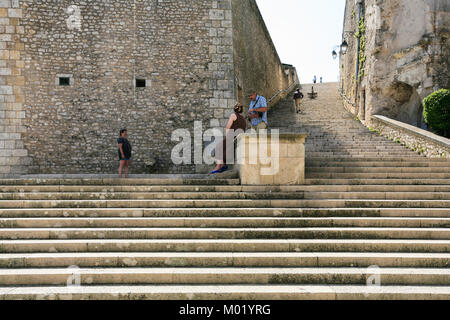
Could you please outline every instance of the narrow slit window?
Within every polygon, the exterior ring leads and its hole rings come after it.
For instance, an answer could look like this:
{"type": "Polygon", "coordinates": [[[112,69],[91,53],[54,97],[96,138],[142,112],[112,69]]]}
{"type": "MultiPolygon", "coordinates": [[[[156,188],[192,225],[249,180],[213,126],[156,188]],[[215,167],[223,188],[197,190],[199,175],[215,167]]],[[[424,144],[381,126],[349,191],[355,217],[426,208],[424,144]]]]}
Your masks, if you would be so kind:
{"type": "Polygon", "coordinates": [[[136,87],[139,88],[145,88],[146,86],[146,80],[144,79],[136,79],[136,87]]]}
{"type": "Polygon", "coordinates": [[[68,77],[59,77],[59,85],[62,86],[70,86],[70,78],[68,77]]]}

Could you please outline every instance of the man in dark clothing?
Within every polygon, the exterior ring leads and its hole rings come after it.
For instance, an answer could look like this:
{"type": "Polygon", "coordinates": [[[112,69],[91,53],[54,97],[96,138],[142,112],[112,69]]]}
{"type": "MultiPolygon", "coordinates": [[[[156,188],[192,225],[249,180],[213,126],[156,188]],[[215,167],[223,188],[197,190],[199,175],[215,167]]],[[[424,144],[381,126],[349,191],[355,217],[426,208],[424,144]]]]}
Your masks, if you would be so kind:
{"type": "Polygon", "coordinates": [[[301,89],[297,89],[295,93],[294,94],[294,102],[296,113],[302,113],[301,107],[302,105],[302,100],[304,97],[303,93],[299,90],[301,89]]]}
{"type": "Polygon", "coordinates": [[[118,140],[117,139],[118,145],[118,151],[120,163],[119,170],[119,178],[122,178],[122,172],[124,168],[125,170],[125,178],[128,178],[129,166],[131,161],[132,153],[132,147],[130,143],[127,138],[127,131],[126,129],[122,129],[121,131],[120,129],[120,136],[118,140]]]}

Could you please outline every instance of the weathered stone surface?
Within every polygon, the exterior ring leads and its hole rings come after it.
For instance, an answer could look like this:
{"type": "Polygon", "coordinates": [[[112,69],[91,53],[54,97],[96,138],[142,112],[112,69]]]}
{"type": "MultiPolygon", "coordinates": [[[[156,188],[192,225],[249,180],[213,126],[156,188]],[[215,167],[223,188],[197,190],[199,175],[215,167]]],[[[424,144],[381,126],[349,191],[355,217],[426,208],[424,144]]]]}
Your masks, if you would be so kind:
{"type": "Polygon", "coordinates": [[[30,173],[81,173],[116,172],[117,150],[116,139],[120,129],[126,127],[134,148],[133,169],[137,174],[150,171],[169,172],[194,172],[195,165],[175,166],[171,160],[171,150],[178,142],[171,142],[171,133],[177,129],[188,129],[193,137],[194,121],[202,121],[205,128],[212,122],[225,125],[230,110],[243,94],[238,91],[235,81],[237,74],[246,81],[245,85],[254,86],[268,97],[276,90],[286,89],[293,78],[287,75],[277,56],[262,19],[255,20],[253,27],[262,35],[253,40],[259,44],[245,43],[266,48],[264,54],[252,51],[246,58],[253,62],[258,57],[258,70],[268,70],[267,74],[259,74],[261,83],[270,83],[276,73],[278,83],[268,88],[260,85],[248,73],[254,72],[237,61],[235,46],[243,45],[236,38],[242,39],[247,29],[236,27],[250,15],[259,14],[254,0],[249,1],[250,7],[242,7],[240,1],[223,0],[149,1],[138,0],[133,2],[122,0],[92,2],[51,0],[42,1],[22,0],[18,1],[0,1],[0,17],[9,31],[0,35],[0,101],[8,102],[5,109],[17,111],[14,115],[5,115],[1,128],[4,133],[21,133],[18,139],[31,157],[30,173]],[[135,87],[135,79],[146,79],[146,88],[135,87]],[[59,77],[69,78],[69,86],[59,86],[59,77]]]}
{"type": "Polygon", "coordinates": [[[237,150],[237,157],[238,169],[242,185],[298,185],[304,183],[305,179],[305,148],[306,134],[259,135],[255,133],[243,134],[238,137],[237,150]]]}
{"type": "Polygon", "coordinates": [[[25,83],[23,75],[24,64],[22,58],[22,53],[24,46],[20,34],[24,33],[19,23],[22,14],[22,10],[16,7],[17,1],[0,1],[0,23],[3,27],[4,34],[0,34],[0,63],[0,152],[1,156],[0,161],[0,176],[5,176],[13,174],[20,174],[27,173],[30,162],[28,155],[28,151],[24,149],[24,126],[25,114],[23,102],[25,101],[23,89],[25,83]]]}
{"type": "Polygon", "coordinates": [[[370,125],[373,129],[378,131],[381,135],[399,143],[400,143],[422,155],[432,158],[450,158],[450,140],[446,138],[438,136],[434,134],[418,128],[381,116],[373,116],[370,122],[370,125]]]}
{"type": "Polygon", "coordinates": [[[450,3],[445,0],[397,0],[387,1],[365,0],[360,17],[364,18],[365,32],[360,40],[361,48],[360,71],[356,71],[358,53],[357,44],[359,9],[354,0],[347,0],[344,30],[344,34],[349,46],[347,54],[341,57],[341,87],[347,98],[346,107],[364,121],[370,121],[372,115],[381,115],[420,127],[424,126],[422,100],[434,90],[450,87],[449,68],[450,56],[449,52],[450,3]]]}

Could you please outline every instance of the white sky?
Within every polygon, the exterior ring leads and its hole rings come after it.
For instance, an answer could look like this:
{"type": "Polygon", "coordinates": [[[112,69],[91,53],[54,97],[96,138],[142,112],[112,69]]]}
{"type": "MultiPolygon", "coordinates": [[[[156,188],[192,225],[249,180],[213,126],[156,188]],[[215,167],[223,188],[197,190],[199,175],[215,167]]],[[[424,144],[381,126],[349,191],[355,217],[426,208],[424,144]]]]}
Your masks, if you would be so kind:
{"type": "Polygon", "coordinates": [[[339,59],[333,60],[331,54],[333,47],[341,43],[345,4],[345,0],[256,0],[263,16],[279,55],[283,63],[293,64],[297,69],[302,83],[311,83],[315,74],[319,79],[322,75],[325,82],[334,82],[339,80],[339,59]]]}

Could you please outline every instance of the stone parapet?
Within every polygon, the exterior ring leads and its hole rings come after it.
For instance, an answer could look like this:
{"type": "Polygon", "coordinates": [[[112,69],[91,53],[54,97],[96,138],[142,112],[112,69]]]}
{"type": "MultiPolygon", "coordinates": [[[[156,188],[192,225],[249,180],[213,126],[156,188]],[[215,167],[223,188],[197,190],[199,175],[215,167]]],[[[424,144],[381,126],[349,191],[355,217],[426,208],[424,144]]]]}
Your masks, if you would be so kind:
{"type": "Polygon", "coordinates": [[[434,158],[450,158],[450,139],[439,136],[427,131],[402,122],[390,119],[384,116],[374,115],[371,119],[370,126],[372,130],[375,130],[385,137],[402,144],[411,149],[427,157],[434,158]]]}
{"type": "Polygon", "coordinates": [[[306,134],[265,134],[262,131],[260,134],[252,133],[243,134],[238,137],[237,148],[237,165],[242,185],[299,185],[304,183],[305,179],[305,148],[306,134]]]}

